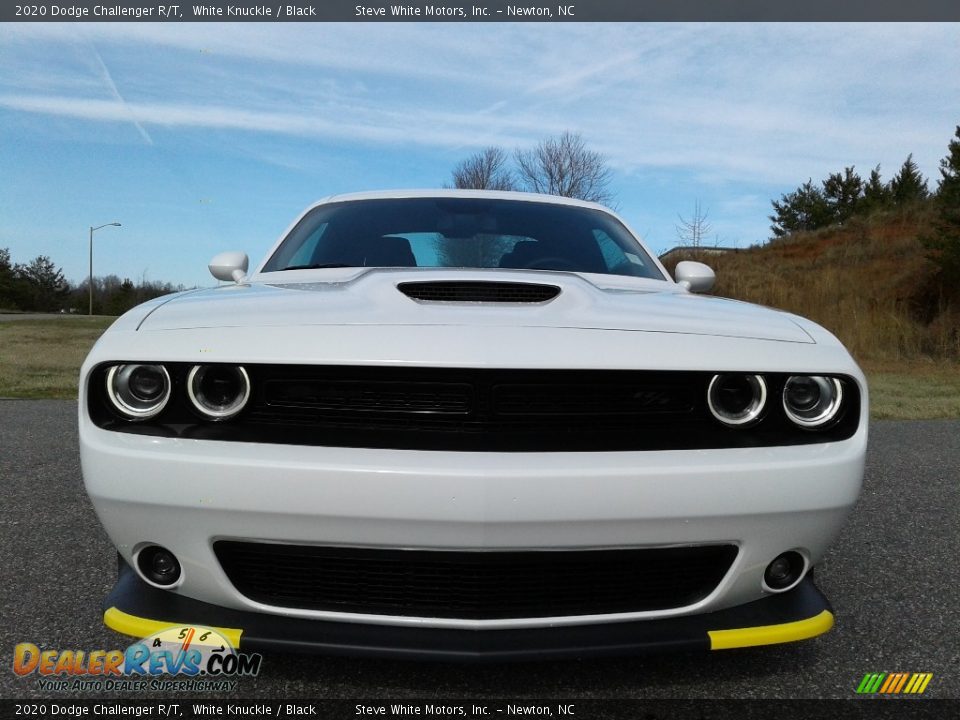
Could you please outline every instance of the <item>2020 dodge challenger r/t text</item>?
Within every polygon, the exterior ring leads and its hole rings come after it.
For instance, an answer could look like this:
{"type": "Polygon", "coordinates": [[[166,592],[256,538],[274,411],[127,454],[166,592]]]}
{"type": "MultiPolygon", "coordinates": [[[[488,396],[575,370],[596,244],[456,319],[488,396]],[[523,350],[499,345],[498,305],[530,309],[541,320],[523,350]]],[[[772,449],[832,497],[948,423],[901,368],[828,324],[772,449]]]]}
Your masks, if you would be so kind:
{"type": "Polygon", "coordinates": [[[792,314],[696,293],[712,287],[713,271],[698,262],[680,262],[673,278],[620,219],[600,205],[533,194],[442,190],[335,195],[305,211],[251,274],[243,252],[218,254],[209,269],[224,285],[157,298],[126,313],[95,344],[80,373],[80,442],[84,481],[99,517],[119,552],[119,580],[104,604],[106,625],[142,637],[166,623],[188,623],[230,630],[242,648],[467,659],[543,657],[697,647],[718,649],[792,641],[820,635],[834,624],[830,605],[813,583],[812,572],[859,495],[867,436],[867,389],[863,374],[841,344],[822,327],[792,314]]]}

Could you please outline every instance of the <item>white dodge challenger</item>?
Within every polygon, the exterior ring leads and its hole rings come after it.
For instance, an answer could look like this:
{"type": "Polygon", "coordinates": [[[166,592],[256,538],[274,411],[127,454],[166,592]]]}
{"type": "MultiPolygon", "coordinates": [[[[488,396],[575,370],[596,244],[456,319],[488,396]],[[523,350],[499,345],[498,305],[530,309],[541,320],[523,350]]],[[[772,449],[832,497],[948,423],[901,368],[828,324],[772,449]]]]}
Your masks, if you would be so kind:
{"type": "Polygon", "coordinates": [[[82,471],[95,510],[119,552],[119,579],[104,604],[106,626],[130,635],[147,635],[166,625],[190,623],[219,629],[245,649],[461,659],[497,659],[624,653],[673,648],[719,649],[794,641],[822,634],[834,624],[830,605],[813,582],[813,572],[858,496],[864,465],[869,410],[864,376],[844,347],[826,329],[795,315],[697,293],[713,286],[713,272],[698,262],[679,263],[674,279],[617,216],[599,205],[534,194],[441,190],[354,194],[327,198],[300,216],[250,275],[244,253],[222,253],[209,266],[223,286],[159,297],[126,313],[97,341],[81,371],[79,412],[82,471]]]}

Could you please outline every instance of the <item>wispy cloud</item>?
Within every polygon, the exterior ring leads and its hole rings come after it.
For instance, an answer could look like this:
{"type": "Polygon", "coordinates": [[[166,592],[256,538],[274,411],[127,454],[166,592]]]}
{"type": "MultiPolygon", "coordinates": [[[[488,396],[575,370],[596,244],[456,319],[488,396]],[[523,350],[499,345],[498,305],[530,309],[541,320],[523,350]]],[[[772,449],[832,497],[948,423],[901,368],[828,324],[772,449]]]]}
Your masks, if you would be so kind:
{"type": "MultiPolygon", "coordinates": [[[[145,125],[172,127],[223,129],[284,134],[322,139],[380,143],[415,143],[432,146],[473,146],[484,120],[472,113],[459,116],[444,112],[412,113],[406,110],[372,111],[368,108],[344,106],[311,111],[280,112],[256,111],[231,106],[158,103],[142,103],[57,96],[15,95],[0,95],[0,107],[18,111],[93,121],[114,122],[132,121],[140,130],[145,125]],[[340,117],[349,117],[349,122],[341,121],[340,117]]],[[[504,123],[519,130],[534,130],[521,120],[504,123]]],[[[520,135],[512,137],[502,134],[496,139],[520,141],[520,135]]]]}
{"type": "Polygon", "coordinates": [[[103,61],[102,57],[95,47],[91,45],[91,49],[101,72],[101,76],[110,93],[123,109],[124,108],[129,118],[145,141],[150,145],[154,144],[152,139],[140,122],[127,106],[126,102],[120,93],[106,65],[103,61]]]}
{"type": "Polygon", "coordinates": [[[207,25],[103,24],[85,26],[25,24],[0,28],[0,40],[16,47],[0,61],[9,67],[0,80],[0,105],[8,110],[102,123],[131,122],[149,143],[151,127],[176,127],[276,134],[359,145],[412,144],[449,152],[490,144],[521,145],[566,129],[579,130],[624,173],[660,168],[686,168],[703,182],[726,178],[766,183],[785,183],[837,169],[836,164],[895,167],[911,151],[927,172],[933,172],[960,108],[960,74],[946,71],[960,66],[955,26],[919,25],[539,25],[443,26],[407,24],[318,26],[224,25],[214,34],[207,25]],[[50,64],[60,51],[66,58],[45,79],[21,80],[36,62],[50,64]],[[90,64],[69,63],[86,48],[94,48],[93,73],[110,96],[89,89],[90,64]],[[122,95],[108,66],[124,74],[122,95]]]}

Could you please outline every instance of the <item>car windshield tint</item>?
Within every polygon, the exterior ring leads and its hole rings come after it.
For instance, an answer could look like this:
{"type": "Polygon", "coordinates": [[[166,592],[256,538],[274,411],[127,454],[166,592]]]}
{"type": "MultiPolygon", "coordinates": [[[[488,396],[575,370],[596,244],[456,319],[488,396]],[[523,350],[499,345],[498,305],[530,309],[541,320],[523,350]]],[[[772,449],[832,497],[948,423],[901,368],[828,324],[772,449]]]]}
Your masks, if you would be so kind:
{"type": "Polygon", "coordinates": [[[352,201],[327,204],[312,210],[300,221],[265,264],[263,272],[311,268],[354,267],[510,268],[583,272],[665,279],[636,239],[613,217],[602,211],[581,207],[511,200],[472,198],[410,198],[352,201]]]}

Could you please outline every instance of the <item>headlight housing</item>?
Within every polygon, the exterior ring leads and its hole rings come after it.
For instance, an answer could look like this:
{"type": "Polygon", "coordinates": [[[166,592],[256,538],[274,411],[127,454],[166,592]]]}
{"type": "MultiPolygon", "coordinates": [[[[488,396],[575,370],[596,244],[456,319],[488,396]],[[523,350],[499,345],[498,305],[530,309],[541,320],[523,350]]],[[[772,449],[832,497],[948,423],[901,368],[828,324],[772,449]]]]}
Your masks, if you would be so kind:
{"type": "Polygon", "coordinates": [[[115,409],[126,417],[135,420],[144,420],[152,417],[161,412],[168,402],[171,392],[171,381],[165,366],[154,364],[123,364],[113,366],[109,369],[106,379],[106,388],[109,399],[115,409]]]}
{"type": "Polygon", "coordinates": [[[730,373],[714,375],[709,384],[707,394],[708,407],[712,415],[723,424],[735,427],[748,426],[758,421],[766,405],[767,397],[767,387],[764,378],[759,375],[730,373]]]}
{"type": "Polygon", "coordinates": [[[187,390],[191,404],[205,418],[213,420],[225,420],[238,414],[245,406],[250,396],[250,382],[248,374],[242,366],[220,365],[195,365],[190,370],[187,380],[187,390]]]}
{"type": "Polygon", "coordinates": [[[783,396],[783,407],[788,418],[795,424],[805,428],[818,428],[826,425],[836,418],[843,400],[843,386],[839,380],[831,377],[798,375],[789,377],[784,385],[783,396]]]}

